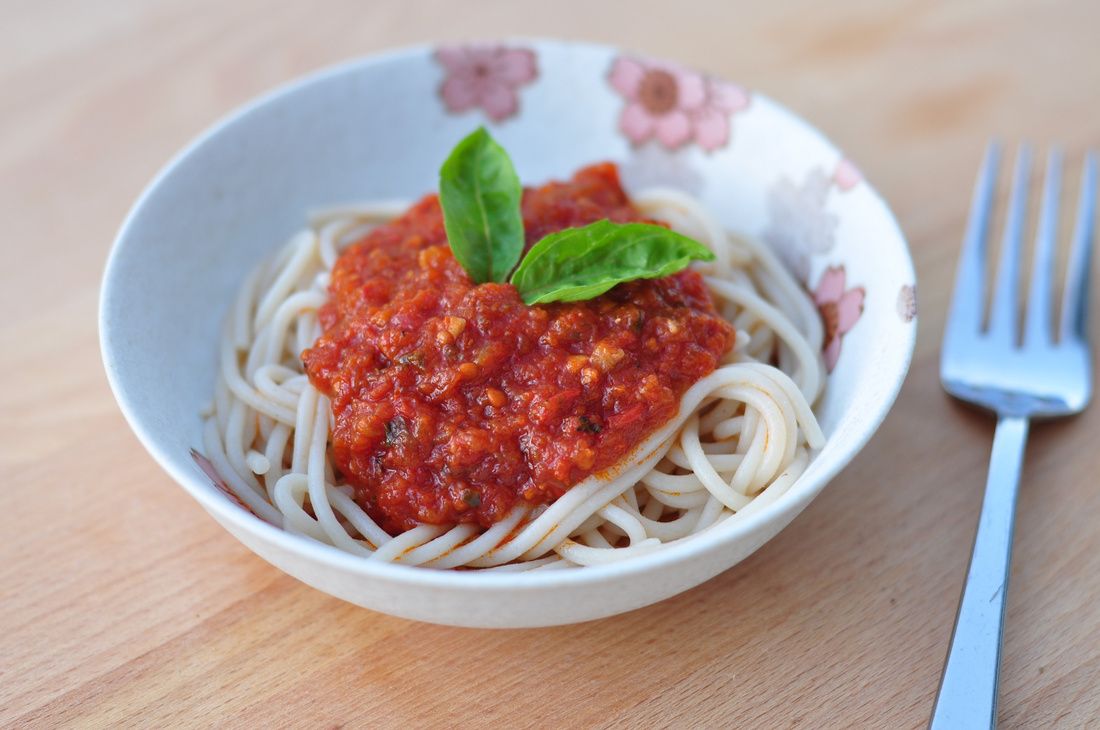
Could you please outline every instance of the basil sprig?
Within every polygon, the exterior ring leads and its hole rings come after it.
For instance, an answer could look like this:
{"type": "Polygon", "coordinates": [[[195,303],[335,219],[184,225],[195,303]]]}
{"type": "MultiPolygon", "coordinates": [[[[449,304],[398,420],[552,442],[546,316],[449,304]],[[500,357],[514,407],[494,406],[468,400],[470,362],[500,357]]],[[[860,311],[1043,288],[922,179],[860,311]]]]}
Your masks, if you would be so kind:
{"type": "Polygon", "coordinates": [[[507,152],[493,140],[484,128],[480,128],[458,143],[440,169],[440,198],[448,241],[455,257],[475,283],[504,282],[522,254],[525,239],[520,205],[522,194],[522,186],[507,152]]]}
{"type": "Polygon", "coordinates": [[[605,219],[580,228],[569,228],[546,236],[531,248],[511,278],[511,283],[517,287],[525,303],[530,304],[558,301],[578,301],[593,298],[626,281],[667,276],[687,267],[693,259],[712,260],[715,254],[691,238],[659,226],[640,223],[616,224],[605,219]]]}
{"type": "Polygon", "coordinates": [[[440,171],[440,198],[448,240],[454,255],[475,283],[511,281],[526,304],[593,299],[623,281],[667,276],[687,267],[692,260],[714,260],[714,254],[702,244],[661,226],[641,223],[618,224],[604,219],[583,227],[565,229],[542,238],[529,251],[512,274],[524,246],[524,233],[521,209],[522,185],[507,154],[482,127],[457,144],[440,171]]]}

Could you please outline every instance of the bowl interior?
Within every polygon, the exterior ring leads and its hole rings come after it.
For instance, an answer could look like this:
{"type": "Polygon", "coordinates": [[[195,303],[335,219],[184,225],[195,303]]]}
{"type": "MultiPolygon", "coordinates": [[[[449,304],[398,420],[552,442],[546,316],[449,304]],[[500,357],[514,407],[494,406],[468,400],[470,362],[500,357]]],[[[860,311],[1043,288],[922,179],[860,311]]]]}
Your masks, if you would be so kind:
{"type": "Polygon", "coordinates": [[[846,310],[835,350],[836,362],[817,412],[829,441],[799,482],[775,507],[815,492],[860,449],[889,408],[907,369],[914,342],[913,270],[903,237],[886,205],[845,158],[820,133],[762,95],[678,69],[707,93],[705,106],[681,110],[702,130],[701,114],[718,114],[708,132],[674,140],[617,73],[662,70],[651,62],[605,47],[568,43],[519,41],[505,44],[494,56],[516,109],[490,100],[463,110],[458,102],[478,91],[446,87],[464,81],[472,51],[417,48],[336,67],[271,93],[213,128],[173,160],[143,194],[119,234],[106,270],[101,305],[101,338],[108,375],[124,413],[149,451],[206,506],[226,517],[237,508],[196,470],[188,451],[201,445],[200,409],[212,398],[219,327],[245,273],[304,224],[306,211],[325,205],[371,199],[413,199],[436,188],[438,167],[457,139],[483,123],[510,153],[525,184],[566,176],[585,163],[607,159],[619,162],[629,189],[656,182],[683,188],[698,196],[730,229],[765,239],[803,278],[825,308],[846,310]],[[531,63],[535,72],[518,81],[511,65],[531,63]],[[631,105],[642,105],[643,123],[631,123],[626,113],[631,105]]]}

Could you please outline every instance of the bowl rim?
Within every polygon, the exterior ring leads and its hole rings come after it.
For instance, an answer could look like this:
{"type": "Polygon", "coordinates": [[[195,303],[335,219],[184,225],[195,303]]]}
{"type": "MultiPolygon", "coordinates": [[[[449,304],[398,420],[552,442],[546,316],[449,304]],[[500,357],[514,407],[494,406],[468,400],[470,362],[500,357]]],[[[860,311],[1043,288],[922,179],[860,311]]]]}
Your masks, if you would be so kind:
{"type": "MultiPolygon", "coordinates": [[[[846,434],[847,445],[808,482],[801,476],[782,497],[722,530],[721,526],[659,550],[610,563],[569,570],[518,572],[440,570],[367,559],[269,524],[216,490],[211,490],[198,469],[180,468],[142,421],[137,403],[129,397],[122,384],[118,366],[118,346],[113,339],[113,325],[108,316],[108,307],[118,276],[119,258],[131,237],[139,211],[185,159],[225,129],[283,97],[305,87],[361,69],[403,61],[434,52],[441,44],[420,42],[342,61],[299,76],[239,105],[198,134],[160,168],[130,208],[110,248],[103,272],[98,304],[99,345],[108,383],[122,414],[143,447],[168,475],[224,527],[227,523],[285,551],[331,568],[369,578],[424,587],[477,591],[498,589],[537,589],[598,584],[612,578],[627,579],[668,566],[691,561],[700,554],[727,545],[801,507],[794,496],[806,493],[806,505],[865,447],[895,403],[913,360],[917,331],[916,318],[906,329],[902,353],[891,383],[878,402],[846,434]]],[[[481,39],[479,43],[519,43],[538,48],[577,49],[624,53],[655,60],[663,59],[604,43],[521,36],[507,36],[495,39],[481,39]]],[[[890,206],[872,185],[865,181],[866,190],[885,212],[889,226],[901,244],[907,279],[915,286],[915,272],[908,243],[890,206]]],[[[820,130],[778,102],[754,89],[753,97],[765,100],[777,113],[839,154],[839,150],[820,130]]]]}

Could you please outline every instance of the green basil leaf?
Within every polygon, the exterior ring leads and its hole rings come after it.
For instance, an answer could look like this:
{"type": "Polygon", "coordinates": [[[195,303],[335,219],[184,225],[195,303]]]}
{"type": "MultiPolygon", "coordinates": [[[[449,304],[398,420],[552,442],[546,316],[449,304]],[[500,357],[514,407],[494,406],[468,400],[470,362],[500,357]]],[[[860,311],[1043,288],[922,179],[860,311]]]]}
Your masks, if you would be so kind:
{"type": "Polygon", "coordinates": [[[606,292],[617,284],[634,279],[663,277],[686,268],[692,260],[714,260],[714,254],[703,245],[683,235],[660,226],[640,223],[618,224],[604,220],[583,227],[566,229],[545,237],[531,248],[510,280],[527,305],[557,301],[578,301],[592,298],[606,292]]]}
{"type": "Polygon", "coordinates": [[[523,189],[507,152],[481,127],[457,144],[440,170],[440,199],[448,241],[455,257],[475,283],[504,282],[518,261],[524,247],[524,229],[520,206],[523,189]]]}

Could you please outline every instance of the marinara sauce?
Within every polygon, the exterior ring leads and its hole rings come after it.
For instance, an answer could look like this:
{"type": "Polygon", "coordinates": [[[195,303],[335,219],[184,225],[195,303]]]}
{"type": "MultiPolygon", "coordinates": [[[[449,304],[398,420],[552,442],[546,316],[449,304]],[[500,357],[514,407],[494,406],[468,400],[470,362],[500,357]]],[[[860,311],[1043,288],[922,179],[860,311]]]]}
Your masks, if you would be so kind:
{"type": "MultiPolygon", "coordinates": [[[[419,523],[444,524],[475,522],[485,527],[503,518],[518,501],[533,505],[551,503],[583,478],[618,464],[651,432],[674,416],[685,389],[713,370],[734,339],[732,327],[718,316],[701,276],[686,270],[666,278],[628,282],[591,301],[526,306],[510,283],[474,285],[449,250],[438,197],[423,198],[401,217],[373,231],[341,253],[332,273],[329,300],[320,312],[323,334],[302,356],[310,381],[331,399],[334,416],[333,455],[336,467],[355,489],[356,501],[390,532],[407,530],[419,523]]],[[[582,168],[571,180],[525,190],[522,207],[528,247],[548,233],[605,219],[621,222],[644,220],[627,199],[612,163],[582,168]]]]}

